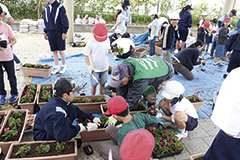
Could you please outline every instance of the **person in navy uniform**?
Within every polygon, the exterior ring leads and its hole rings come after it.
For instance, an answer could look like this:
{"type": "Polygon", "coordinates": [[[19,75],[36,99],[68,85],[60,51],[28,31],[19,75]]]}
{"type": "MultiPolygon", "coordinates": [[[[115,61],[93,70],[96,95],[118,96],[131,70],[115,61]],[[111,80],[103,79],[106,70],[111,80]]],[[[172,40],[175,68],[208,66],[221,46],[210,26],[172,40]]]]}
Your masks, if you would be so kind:
{"type": "Polygon", "coordinates": [[[100,119],[95,117],[89,112],[85,112],[81,110],[70,102],[74,99],[76,86],[75,83],[71,82],[65,78],[61,78],[61,79],[57,81],[54,87],[56,91],[54,97],[45,104],[36,116],[33,131],[35,141],[53,140],[57,140],[59,142],[71,140],[73,138],[80,132],[85,131],[87,127],[88,131],[91,131],[91,126],[85,127],[82,123],[75,125],[72,124],[75,119],[77,118],[85,120],[87,118],[93,121],[92,125],[93,124],[97,126],[92,127],[96,129],[98,124],[100,126],[100,119]]]}

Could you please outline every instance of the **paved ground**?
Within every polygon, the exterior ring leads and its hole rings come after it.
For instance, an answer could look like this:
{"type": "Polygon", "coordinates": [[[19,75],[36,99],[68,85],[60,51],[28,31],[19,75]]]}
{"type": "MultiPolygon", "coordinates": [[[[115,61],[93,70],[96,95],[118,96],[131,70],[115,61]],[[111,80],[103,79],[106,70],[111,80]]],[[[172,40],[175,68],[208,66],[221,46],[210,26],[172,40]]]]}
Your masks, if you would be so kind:
{"type": "MultiPolygon", "coordinates": [[[[212,141],[219,130],[212,122],[210,119],[199,119],[199,125],[194,131],[190,132],[188,137],[183,140],[185,144],[184,149],[180,155],[173,157],[165,158],[162,160],[184,160],[189,159],[189,156],[192,155],[206,152],[212,141]]],[[[13,48],[14,53],[16,54],[23,63],[29,62],[30,63],[37,63],[38,59],[38,53],[50,53],[48,42],[43,39],[43,35],[37,34],[29,34],[15,33],[17,41],[13,48]]],[[[83,143],[81,146],[85,146],[89,144],[93,147],[94,153],[93,155],[87,156],[84,152],[82,147],[78,151],[78,155],[74,160],[100,160],[102,159],[97,150],[99,143],[103,142],[112,143],[109,141],[95,141],[97,142],[83,143]]],[[[21,70],[16,72],[19,93],[21,93],[22,87],[23,89],[24,84],[28,84],[32,81],[32,77],[24,77],[21,70]]],[[[67,47],[66,54],[77,54],[82,52],[83,48],[77,47],[76,48],[72,47],[68,43],[67,47]]],[[[33,141],[31,133],[26,135],[24,135],[22,141],[33,141]]],[[[4,73],[5,79],[5,86],[9,93],[10,88],[8,82],[6,73],[4,73]]],[[[92,35],[89,33],[82,33],[86,38],[86,40],[90,39],[92,35]]],[[[4,156],[0,155],[0,160],[4,160],[4,156]]]]}

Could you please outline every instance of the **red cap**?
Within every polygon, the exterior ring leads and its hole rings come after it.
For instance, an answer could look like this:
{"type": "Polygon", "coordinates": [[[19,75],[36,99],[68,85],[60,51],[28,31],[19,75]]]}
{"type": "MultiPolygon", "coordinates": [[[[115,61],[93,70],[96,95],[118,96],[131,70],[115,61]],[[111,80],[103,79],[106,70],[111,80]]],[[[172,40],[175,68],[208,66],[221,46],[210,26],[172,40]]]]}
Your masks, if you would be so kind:
{"type": "Polygon", "coordinates": [[[149,160],[152,154],[155,144],[155,140],[153,136],[150,132],[145,129],[141,128],[142,129],[139,129],[128,132],[124,138],[120,147],[120,156],[122,160],[149,160]]]}
{"type": "Polygon", "coordinates": [[[231,22],[231,18],[227,17],[223,20],[226,21],[227,21],[231,22]]]}
{"type": "Polygon", "coordinates": [[[113,97],[108,100],[108,104],[107,105],[108,109],[106,113],[107,114],[111,114],[115,115],[121,113],[125,110],[127,109],[128,105],[125,99],[121,96],[115,96],[113,97]]]}
{"type": "Polygon", "coordinates": [[[105,41],[108,37],[107,32],[108,34],[108,31],[106,25],[103,23],[98,23],[94,25],[93,28],[93,34],[96,41],[101,42],[105,41]]]}
{"type": "Polygon", "coordinates": [[[205,20],[204,25],[208,30],[210,27],[210,23],[207,21],[206,22],[205,20]]]}

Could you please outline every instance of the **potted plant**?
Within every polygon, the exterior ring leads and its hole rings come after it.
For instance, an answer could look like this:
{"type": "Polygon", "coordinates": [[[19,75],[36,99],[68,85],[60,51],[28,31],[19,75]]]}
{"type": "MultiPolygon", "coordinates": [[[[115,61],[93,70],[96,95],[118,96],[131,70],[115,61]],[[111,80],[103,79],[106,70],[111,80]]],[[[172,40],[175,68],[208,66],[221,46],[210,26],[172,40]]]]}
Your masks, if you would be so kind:
{"type": "Polygon", "coordinates": [[[147,114],[151,115],[156,116],[158,112],[156,108],[156,106],[152,105],[152,106],[147,108],[147,114]]]}
{"type": "Polygon", "coordinates": [[[109,66],[108,69],[108,74],[111,74],[112,72],[113,67],[111,66],[109,66]]]}
{"type": "MultiPolygon", "coordinates": [[[[32,160],[32,159],[45,160],[74,160],[74,157],[77,156],[77,145],[76,140],[72,140],[67,142],[62,142],[60,143],[56,141],[34,141],[19,143],[15,143],[11,145],[7,154],[6,159],[7,160],[27,159],[32,160]],[[24,158],[21,158],[21,155],[17,154],[21,147],[23,147],[24,146],[29,146],[29,148],[27,148],[28,152],[30,150],[32,151],[30,153],[25,155],[24,158]]],[[[26,151],[26,149],[24,149],[25,153],[26,151]]]]}
{"type": "Polygon", "coordinates": [[[198,111],[205,102],[202,98],[197,95],[194,94],[190,96],[185,96],[185,98],[187,98],[194,106],[197,112],[198,112],[198,111]]]}
{"type": "Polygon", "coordinates": [[[181,153],[185,144],[182,141],[182,139],[179,140],[178,137],[176,137],[173,131],[174,130],[166,130],[159,126],[159,127],[152,126],[147,129],[153,134],[153,135],[155,139],[155,146],[153,152],[153,158],[160,158],[177,155],[181,153]]]}
{"type": "Polygon", "coordinates": [[[34,112],[34,105],[36,100],[36,96],[37,92],[38,84],[30,84],[28,85],[29,84],[25,85],[23,89],[20,97],[18,101],[18,106],[20,106],[22,110],[23,109],[28,109],[30,114],[34,112]]]}
{"type": "Polygon", "coordinates": [[[2,152],[5,156],[11,144],[12,143],[18,143],[21,141],[24,131],[28,114],[28,110],[26,109],[17,110],[13,109],[8,112],[3,124],[3,125],[0,131],[0,147],[2,148],[2,152]],[[17,116],[14,115],[20,115],[16,117],[18,118],[13,118],[17,116]]]}
{"type": "Polygon", "coordinates": [[[39,105],[40,109],[52,98],[53,98],[54,92],[54,85],[52,84],[40,84],[38,91],[39,89],[39,95],[37,99],[37,104],[39,105]]]}
{"type": "Polygon", "coordinates": [[[45,79],[50,77],[51,75],[51,67],[53,66],[50,66],[47,64],[44,65],[38,64],[25,63],[25,64],[21,66],[21,68],[23,72],[24,76],[40,77],[43,77],[45,79]]]}
{"type": "Polygon", "coordinates": [[[107,99],[106,95],[96,95],[92,96],[75,96],[74,101],[73,99],[72,103],[77,106],[82,110],[86,112],[99,113],[101,113],[100,105],[102,104],[106,104],[107,103],[107,99]]]}
{"type": "Polygon", "coordinates": [[[136,58],[141,58],[145,55],[146,49],[144,48],[139,48],[135,51],[134,56],[136,58]]]}

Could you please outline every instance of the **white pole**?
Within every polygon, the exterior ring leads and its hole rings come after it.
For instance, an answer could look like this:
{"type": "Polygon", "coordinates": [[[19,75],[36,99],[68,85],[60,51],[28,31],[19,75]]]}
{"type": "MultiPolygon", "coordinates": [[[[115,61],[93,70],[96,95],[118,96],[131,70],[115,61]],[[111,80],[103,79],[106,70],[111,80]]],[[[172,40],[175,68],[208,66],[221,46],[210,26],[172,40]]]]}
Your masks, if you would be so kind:
{"type": "Polygon", "coordinates": [[[73,21],[74,17],[74,13],[73,0],[64,0],[64,6],[66,9],[67,15],[69,22],[69,28],[67,34],[67,38],[66,43],[68,43],[73,42],[74,26],[74,19],[73,21]]]}
{"type": "Polygon", "coordinates": [[[223,14],[227,13],[232,9],[233,5],[233,4],[235,0],[225,0],[223,11],[223,14]]]}

